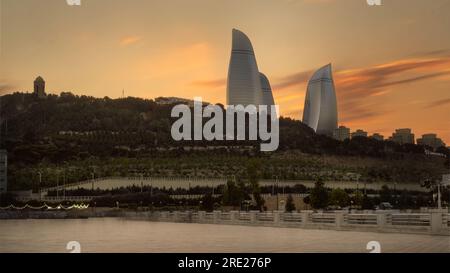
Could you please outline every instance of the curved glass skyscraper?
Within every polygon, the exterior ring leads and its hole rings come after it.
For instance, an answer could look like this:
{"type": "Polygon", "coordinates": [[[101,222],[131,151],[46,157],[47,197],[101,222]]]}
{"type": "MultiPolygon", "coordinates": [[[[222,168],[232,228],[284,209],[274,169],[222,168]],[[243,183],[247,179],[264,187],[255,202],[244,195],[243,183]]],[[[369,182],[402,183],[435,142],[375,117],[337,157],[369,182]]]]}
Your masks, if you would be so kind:
{"type": "Polygon", "coordinates": [[[260,78],[262,94],[262,100],[261,105],[266,105],[270,106],[271,105],[275,105],[271,87],[268,78],[262,73],[260,73],[260,78]]]}
{"type": "Polygon", "coordinates": [[[303,115],[303,122],[310,127],[317,133],[331,136],[338,123],[337,104],[335,89],[332,74],[331,64],[328,64],[314,73],[308,84],[303,115]]]}
{"type": "Polygon", "coordinates": [[[238,105],[240,104],[244,106],[251,105],[260,105],[262,100],[261,82],[256,60],[252,45],[248,37],[241,31],[234,29],[232,31],[232,49],[228,73],[227,86],[227,105],[238,105]]]}

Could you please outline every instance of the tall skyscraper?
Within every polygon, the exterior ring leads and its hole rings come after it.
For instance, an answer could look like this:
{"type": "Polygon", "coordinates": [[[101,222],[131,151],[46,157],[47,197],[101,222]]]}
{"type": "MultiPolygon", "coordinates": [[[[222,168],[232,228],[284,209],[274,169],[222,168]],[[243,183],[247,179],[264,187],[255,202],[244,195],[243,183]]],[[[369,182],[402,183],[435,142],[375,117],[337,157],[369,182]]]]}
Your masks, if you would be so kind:
{"type": "Polygon", "coordinates": [[[45,89],[45,83],[44,79],[40,76],[39,76],[35,79],[34,84],[34,93],[37,97],[42,98],[43,98],[46,96],[45,89]]]}
{"type": "Polygon", "coordinates": [[[7,190],[7,154],[6,150],[0,150],[0,193],[8,191],[7,190]]]}
{"type": "Polygon", "coordinates": [[[303,122],[310,127],[317,133],[332,136],[334,131],[337,127],[338,122],[337,103],[334,84],[332,76],[332,68],[330,63],[314,73],[308,84],[303,115],[303,122]]]}
{"type": "Polygon", "coordinates": [[[268,78],[262,73],[260,73],[260,77],[262,92],[262,100],[261,105],[266,105],[268,106],[275,105],[275,104],[272,91],[268,78]]]}
{"type": "Polygon", "coordinates": [[[260,105],[262,100],[261,81],[259,72],[252,44],[247,36],[242,32],[236,29],[232,29],[232,49],[228,72],[227,87],[227,105],[260,105]]]}

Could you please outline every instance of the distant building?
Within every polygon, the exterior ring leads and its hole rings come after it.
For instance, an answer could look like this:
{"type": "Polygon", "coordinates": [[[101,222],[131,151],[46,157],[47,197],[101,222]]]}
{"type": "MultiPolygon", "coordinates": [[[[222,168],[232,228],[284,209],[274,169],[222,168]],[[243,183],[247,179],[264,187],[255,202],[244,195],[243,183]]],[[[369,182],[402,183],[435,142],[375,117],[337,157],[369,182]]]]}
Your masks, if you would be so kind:
{"type": "Polygon", "coordinates": [[[8,191],[7,190],[7,151],[5,150],[0,150],[0,193],[8,191]]]}
{"type": "MultiPolygon", "coordinates": [[[[175,97],[159,97],[155,99],[155,103],[159,104],[160,105],[166,105],[181,104],[185,104],[191,107],[195,106],[194,105],[194,100],[187,99],[175,97]]],[[[208,105],[211,103],[205,102],[203,100],[202,104],[204,105],[208,105]]]]}
{"type": "Polygon", "coordinates": [[[379,141],[383,141],[384,140],[384,136],[378,133],[374,133],[371,137],[372,138],[379,141]]]}
{"type": "Polygon", "coordinates": [[[340,141],[343,141],[347,139],[350,139],[350,128],[348,128],[344,126],[339,126],[339,128],[335,129],[333,132],[333,138],[340,141]]]}
{"type": "Polygon", "coordinates": [[[45,83],[44,79],[40,76],[39,77],[38,76],[34,82],[34,93],[37,97],[41,98],[45,98],[46,97],[45,88],[45,83]]]}
{"type": "Polygon", "coordinates": [[[352,138],[357,137],[367,137],[368,135],[368,133],[367,132],[360,129],[357,130],[351,134],[351,136],[352,138]]]}
{"type": "Polygon", "coordinates": [[[407,128],[402,128],[404,129],[396,129],[396,130],[389,139],[390,140],[399,144],[415,144],[415,137],[411,129],[407,128]]]}
{"type": "Polygon", "coordinates": [[[444,147],[447,145],[439,138],[437,138],[437,136],[438,135],[430,133],[432,134],[426,134],[422,135],[422,138],[417,139],[417,144],[431,147],[435,150],[440,147],[444,147]]]}

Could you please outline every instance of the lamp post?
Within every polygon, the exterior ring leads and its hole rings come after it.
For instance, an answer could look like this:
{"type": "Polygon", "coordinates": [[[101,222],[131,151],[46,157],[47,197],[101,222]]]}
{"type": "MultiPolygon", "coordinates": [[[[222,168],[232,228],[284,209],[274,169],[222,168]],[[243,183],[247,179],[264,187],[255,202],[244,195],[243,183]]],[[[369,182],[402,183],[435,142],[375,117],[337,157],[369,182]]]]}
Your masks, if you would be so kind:
{"type": "Polygon", "coordinates": [[[394,185],[394,198],[395,204],[396,206],[398,202],[397,198],[397,194],[396,189],[397,182],[395,180],[394,185]]]}
{"type": "Polygon", "coordinates": [[[279,207],[279,202],[278,187],[278,177],[277,175],[273,175],[272,178],[275,178],[275,182],[277,190],[276,191],[276,203],[277,201],[276,208],[278,211],[279,207]]]}
{"type": "Polygon", "coordinates": [[[56,182],[56,195],[58,201],[59,198],[59,170],[57,169],[56,173],[57,177],[56,182]]]}
{"type": "Polygon", "coordinates": [[[94,190],[94,183],[95,173],[93,172],[91,173],[92,177],[92,181],[91,179],[92,183],[92,194],[94,190]]]}
{"type": "Polygon", "coordinates": [[[38,171],[39,179],[38,187],[39,201],[41,201],[41,189],[42,175],[41,171],[38,171]]]}
{"type": "Polygon", "coordinates": [[[66,173],[64,168],[63,171],[63,199],[65,202],[66,192],[66,187],[65,189],[66,181],[66,173]]]}

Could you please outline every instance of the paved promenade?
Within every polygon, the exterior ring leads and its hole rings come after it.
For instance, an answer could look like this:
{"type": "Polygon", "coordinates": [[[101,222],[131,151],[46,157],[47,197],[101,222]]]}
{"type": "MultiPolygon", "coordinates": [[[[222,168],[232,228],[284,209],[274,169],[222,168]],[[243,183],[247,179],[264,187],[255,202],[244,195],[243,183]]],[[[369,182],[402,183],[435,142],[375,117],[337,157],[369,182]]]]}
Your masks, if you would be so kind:
{"type": "Polygon", "coordinates": [[[116,218],[97,218],[92,219],[44,220],[0,220],[0,252],[68,252],[65,247],[69,241],[78,241],[81,245],[81,252],[227,252],[270,252],[274,253],[303,252],[321,252],[346,253],[351,252],[368,253],[366,246],[369,241],[379,241],[383,253],[409,253],[413,252],[430,253],[438,252],[445,253],[450,253],[450,236],[383,233],[285,228],[248,226],[158,222],[127,220],[116,218]]]}

